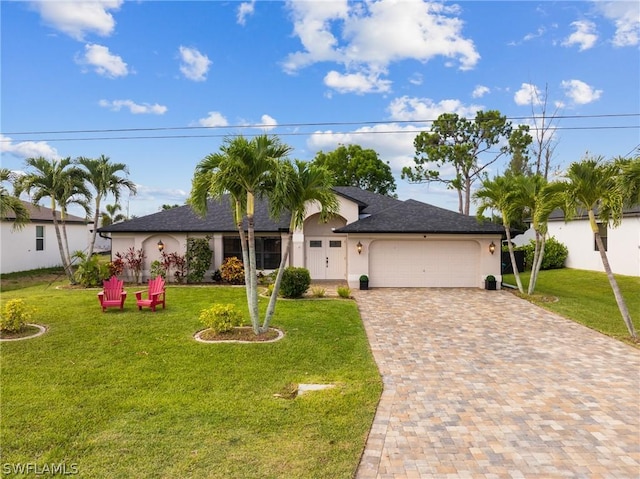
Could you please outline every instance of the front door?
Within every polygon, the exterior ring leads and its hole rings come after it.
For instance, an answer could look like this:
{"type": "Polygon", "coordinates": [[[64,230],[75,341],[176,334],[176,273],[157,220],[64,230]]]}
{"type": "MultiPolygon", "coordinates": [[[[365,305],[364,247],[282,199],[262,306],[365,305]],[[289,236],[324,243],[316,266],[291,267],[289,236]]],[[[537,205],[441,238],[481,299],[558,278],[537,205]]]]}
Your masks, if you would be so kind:
{"type": "Polygon", "coordinates": [[[346,238],[338,237],[312,237],[306,239],[307,267],[308,268],[312,279],[346,279],[346,238]]]}

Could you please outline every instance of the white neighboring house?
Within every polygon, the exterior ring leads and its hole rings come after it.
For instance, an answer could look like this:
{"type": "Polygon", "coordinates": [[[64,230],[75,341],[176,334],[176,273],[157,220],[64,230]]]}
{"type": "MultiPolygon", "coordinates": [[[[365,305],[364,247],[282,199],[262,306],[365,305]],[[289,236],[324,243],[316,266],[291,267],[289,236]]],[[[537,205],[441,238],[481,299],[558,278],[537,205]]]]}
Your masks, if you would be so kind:
{"type": "MultiPolygon", "coordinates": [[[[610,225],[600,224],[600,233],[603,239],[612,271],[616,274],[631,276],[640,276],[640,205],[625,210],[621,224],[615,228],[610,225]]],[[[595,243],[595,236],[592,232],[586,213],[573,220],[566,222],[563,214],[559,211],[552,213],[548,223],[548,235],[554,237],[568,248],[568,255],[565,266],[571,268],[598,271],[604,272],[603,264],[595,243]]]]}
{"type": "MultiPolygon", "coordinates": [[[[360,275],[368,275],[370,287],[484,287],[484,277],[494,275],[500,284],[501,259],[499,252],[504,227],[493,223],[481,223],[475,218],[413,200],[402,201],[353,187],[334,187],[339,203],[339,213],[327,223],[320,223],[317,205],[309,205],[303,227],[294,232],[289,257],[289,265],[307,268],[313,280],[346,280],[351,287],[358,287],[360,275]]],[[[162,243],[165,252],[184,254],[188,238],[209,236],[213,254],[211,270],[218,269],[226,257],[242,257],[240,242],[231,212],[229,199],[225,198],[218,202],[211,201],[205,218],[198,217],[188,205],[100,228],[99,232],[112,237],[112,255],[126,252],[129,248],[142,249],[146,256],[142,278],[150,277],[150,263],[161,258],[157,243],[162,243]]],[[[286,243],[284,239],[289,226],[289,214],[275,220],[269,218],[267,202],[256,200],[255,228],[258,269],[268,272],[278,267],[286,243]]],[[[210,270],[204,278],[212,278],[210,270]]]]}
{"type": "MultiPolygon", "coordinates": [[[[34,205],[28,202],[22,201],[30,214],[30,222],[21,229],[13,230],[15,215],[11,211],[6,217],[1,219],[0,273],[6,273],[24,271],[41,268],[61,266],[62,264],[53,221],[53,211],[49,208],[34,205]]],[[[88,223],[86,219],[72,215],[67,215],[66,222],[66,227],[70,250],[72,254],[77,250],[86,251],[89,240],[89,232],[94,223],[88,223]]],[[[56,218],[60,220],[60,212],[56,211],[56,218]]]]}

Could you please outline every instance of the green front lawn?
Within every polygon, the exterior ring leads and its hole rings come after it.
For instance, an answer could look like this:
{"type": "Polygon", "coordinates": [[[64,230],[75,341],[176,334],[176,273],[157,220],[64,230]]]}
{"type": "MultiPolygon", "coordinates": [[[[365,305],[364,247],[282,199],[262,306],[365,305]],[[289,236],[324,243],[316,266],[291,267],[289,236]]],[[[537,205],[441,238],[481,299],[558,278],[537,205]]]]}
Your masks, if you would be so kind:
{"type": "MultiPolygon", "coordinates": [[[[534,296],[530,299],[543,307],[615,338],[625,340],[630,340],[629,334],[618,308],[606,274],[597,272],[564,268],[562,269],[541,271],[539,275],[534,296]],[[558,302],[549,302],[553,297],[557,298],[558,302]]],[[[619,285],[633,321],[636,332],[640,336],[640,277],[624,276],[616,275],[616,279],[619,285]]],[[[525,291],[528,285],[530,272],[521,273],[521,277],[525,291]]],[[[502,281],[508,284],[515,285],[514,275],[505,275],[502,281]]]]}
{"type": "Polygon", "coordinates": [[[95,290],[63,289],[42,285],[2,293],[2,302],[19,297],[38,309],[33,321],[48,326],[49,332],[38,338],[1,344],[1,464],[74,464],[82,478],[351,478],[360,459],[382,387],[354,301],[343,300],[315,300],[279,301],[274,326],[286,331],[284,339],[270,344],[201,344],[193,340],[193,334],[200,329],[199,312],[214,302],[238,304],[248,318],[244,289],[228,287],[168,287],[166,310],[137,312],[133,286],[126,287],[129,293],[124,312],[112,309],[102,314],[95,290]],[[292,400],[275,397],[298,383],[333,383],[334,389],[309,393],[292,400]]]}

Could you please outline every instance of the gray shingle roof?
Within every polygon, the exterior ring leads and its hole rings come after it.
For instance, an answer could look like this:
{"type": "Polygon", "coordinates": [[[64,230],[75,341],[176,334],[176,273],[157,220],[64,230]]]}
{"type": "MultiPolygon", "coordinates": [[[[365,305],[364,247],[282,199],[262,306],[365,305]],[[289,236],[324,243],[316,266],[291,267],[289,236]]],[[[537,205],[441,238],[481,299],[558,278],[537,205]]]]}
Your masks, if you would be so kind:
{"type": "MultiPolygon", "coordinates": [[[[134,232],[237,232],[237,228],[234,222],[229,196],[225,196],[218,201],[209,201],[207,214],[204,218],[198,215],[187,205],[174,208],[101,228],[97,231],[105,233],[134,232]]],[[[255,199],[255,232],[276,232],[282,229],[288,229],[290,215],[283,215],[279,220],[275,221],[269,216],[267,201],[255,199]]]]}
{"type": "MultiPolygon", "coordinates": [[[[53,222],[52,211],[51,209],[43,206],[38,206],[24,200],[20,200],[27,209],[29,213],[32,222],[53,222]]],[[[84,218],[69,214],[67,214],[65,218],[65,223],[81,223],[86,224],[89,222],[84,218]]],[[[16,214],[10,209],[2,220],[14,221],[16,214]]],[[[59,222],[61,218],[61,213],[56,210],[56,218],[59,222]]]]}
{"type": "MultiPolygon", "coordinates": [[[[503,226],[489,222],[480,223],[474,218],[414,200],[401,201],[397,199],[363,190],[356,187],[334,187],[336,193],[360,205],[360,213],[368,216],[335,231],[341,233],[380,233],[499,234],[503,232],[503,226]]],[[[200,217],[188,206],[183,206],[101,228],[99,232],[108,233],[131,232],[237,232],[233,219],[228,196],[218,201],[210,201],[206,217],[200,217]]],[[[276,232],[288,229],[290,216],[284,214],[277,222],[270,218],[268,211],[268,203],[264,200],[256,200],[255,232],[276,232]]]]}
{"type": "Polygon", "coordinates": [[[335,230],[338,233],[405,233],[444,234],[448,233],[457,234],[469,233],[474,234],[502,234],[504,228],[500,225],[488,221],[480,222],[474,217],[464,215],[448,210],[414,200],[407,200],[368,217],[335,230]]]}

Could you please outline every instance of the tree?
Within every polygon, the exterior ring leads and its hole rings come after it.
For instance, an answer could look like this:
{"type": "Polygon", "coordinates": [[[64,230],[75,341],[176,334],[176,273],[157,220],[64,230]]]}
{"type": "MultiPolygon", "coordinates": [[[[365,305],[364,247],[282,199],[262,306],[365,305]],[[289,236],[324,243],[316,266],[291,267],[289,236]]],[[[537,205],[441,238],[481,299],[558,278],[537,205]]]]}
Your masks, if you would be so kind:
{"type": "Polygon", "coordinates": [[[249,140],[241,136],[226,139],[219,153],[208,155],[197,165],[192,182],[192,188],[188,202],[196,212],[202,215],[206,214],[208,198],[218,199],[228,192],[232,200],[232,208],[240,239],[242,250],[247,298],[252,325],[255,333],[260,334],[266,331],[260,323],[258,307],[257,278],[255,247],[255,198],[274,193],[272,189],[286,186],[273,180],[277,174],[283,159],[290,153],[291,147],[281,143],[277,137],[262,135],[249,140]],[[246,236],[244,229],[245,219],[247,227],[246,236]]]}
{"type": "Polygon", "coordinates": [[[168,204],[165,204],[161,205],[161,210],[164,211],[176,208],[180,206],[179,204],[172,204],[174,205],[168,204]]]}
{"type": "Polygon", "coordinates": [[[631,336],[635,339],[636,335],[629,312],[615,277],[611,269],[603,242],[599,232],[599,222],[607,225],[611,222],[614,227],[619,225],[621,221],[625,196],[619,187],[619,166],[613,162],[606,162],[600,157],[595,158],[589,157],[579,162],[575,162],[570,165],[566,173],[565,190],[565,214],[567,219],[575,217],[580,210],[587,212],[590,224],[603,265],[619,309],[623,319],[631,336]]]}
{"type": "Polygon", "coordinates": [[[402,178],[414,183],[439,182],[446,184],[448,188],[455,189],[458,194],[459,212],[468,216],[470,207],[471,191],[473,184],[483,173],[485,169],[509,151],[510,146],[503,146],[488,160],[481,163],[480,157],[489,154],[491,149],[502,143],[506,143],[512,133],[511,123],[497,111],[491,110],[486,112],[478,111],[474,120],[468,120],[453,113],[442,114],[434,121],[430,132],[422,132],[413,140],[416,153],[414,159],[415,167],[403,167],[402,178]],[[448,166],[453,167],[454,173],[449,177],[445,176],[442,170],[448,166]]]}
{"type": "Polygon", "coordinates": [[[71,259],[68,253],[68,245],[66,251],[61,229],[65,231],[66,237],[65,218],[68,205],[75,202],[86,205],[86,201],[91,198],[91,193],[84,187],[84,173],[78,168],[73,166],[70,157],[59,160],[48,160],[42,157],[25,159],[26,166],[32,170],[19,178],[16,182],[16,194],[23,192],[30,194],[32,202],[37,205],[44,198],[49,198],[52,218],[60,252],[63,267],[70,281],[74,282],[73,272],[71,268],[71,259]],[[57,214],[57,207],[61,208],[59,221],[57,214]]]}
{"type": "Polygon", "coordinates": [[[328,169],[332,176],[334,186],[353,186],[384,195],[395,196],[396,184],[389,163],[381,160],[377,152],[372,149],[364,149],[358,145],[341,145],[335,150],[328,153],[318,152],[313,162],[328,169]]]}
{"type": "Polygon", "coordinates": [[[117,212],[122,209],[120,204],[115,203],[105,205],[105,210],[107,211],[101,213],[101,226],[104,227],[116,223],[124,221],[128,218],[123,214],[117,212]]]}
{"type": "Polygon", "coordinates": [[[8,169],[4,168],[0,168],[0,218],[6,218],[10,211],[16,216],[11,230],[18,230],[23,228],[30,220],[30,216],[29,212],[20,199],[9,192],[4,185],[5,182],[15,183],[16,179],[15,175],[8,169]]]}
{"type": "Polygon", "coordinates": [[[548,94],[548,85],[545,85],[544,95],[541,98],[536,87],[533,91],[534,94],[531,99],[532,116],[534,123],[535,139],[533,143],[533,153],[535,160],[535,168],[532,172],[537,175],[541,175],[547,181],[555,148],[555,128],[554,123],[558,111],[558,107],[550,116],[547,112],[548,94]],[[540,106],[540,113],[536,114],[536,106],[540,106]]]}
{"type": "Polygon", "coordinates": [[[505,231],[510,258],[517,286],[520,293],[524,292],[515,257],[513,245],[511,238],[511,226],[513,222],[519,220],[522,210],[521,206],[517,200],[519,193],[516,187],[517,178],[513,175],[508,173],[503,176],[498,176],[493,179],[483,179],[481,188],[475,192],[474,199],[480,203],[477,213],[478,218],[482,218],[484,213],[488,209],[492,209],[500,212],[505,231]]]}
{"type": "Polygon", "coordinates": [[[519,125],[518,128],[513,131],[509,138],[509,147],[511,154],[511,159],[506,171],[516,175],[530,176],[532,174],[529,153],[529,147],[533,139],[529,133],[529,127],[526,125],[519,125]]]}
{"type": "Polygon", "coordinates": [[[640,205],[640,155],[639,155],[632,159],[618,158],[615,161],[620,169],[619,174],[619,186],[625,197],[625,204],[630,207],[640,205]]]}
{"type": "Polygon", "coordinates": [[[112,163],[108,157],[102,155],[96,159],[81,157],[76,162],[85,168],[85,179],[91,185],[95,192],[94,201],[94,226],[87,255],[90,259],[93,253],[98,227],[98,220],[100,216],[100,207],[102,199],[110,193],[114,195],[116,204],[120,201],[120,190],[124,188],[128,189],[130,193],[136,194],[136,188],[135,183],[124,177],[117,175],[120,172],[128,173],[127,165],[123,163],[112,163]]]}
{"type": "Polygon", "coordinates": [[[320,207],[319,221],[325,222],[338,212],[339,205],[335,194],[332,190],[332,173],[324,167],[314,163],[295,161],[295,164],[283,163],[276,180],[277,183],[286,186],[282,188],[273,188],[273,193],[270,198],[271,216],[278,217],[285,212],[290,212],[291,216],[286,245],[282,257],[265,317],[263,328],[266,331],[275,310],[275,306],[287,261],[292,237],[295,230],[303,226],[307,208],[311,203],[316,203],[320,207]]]}

